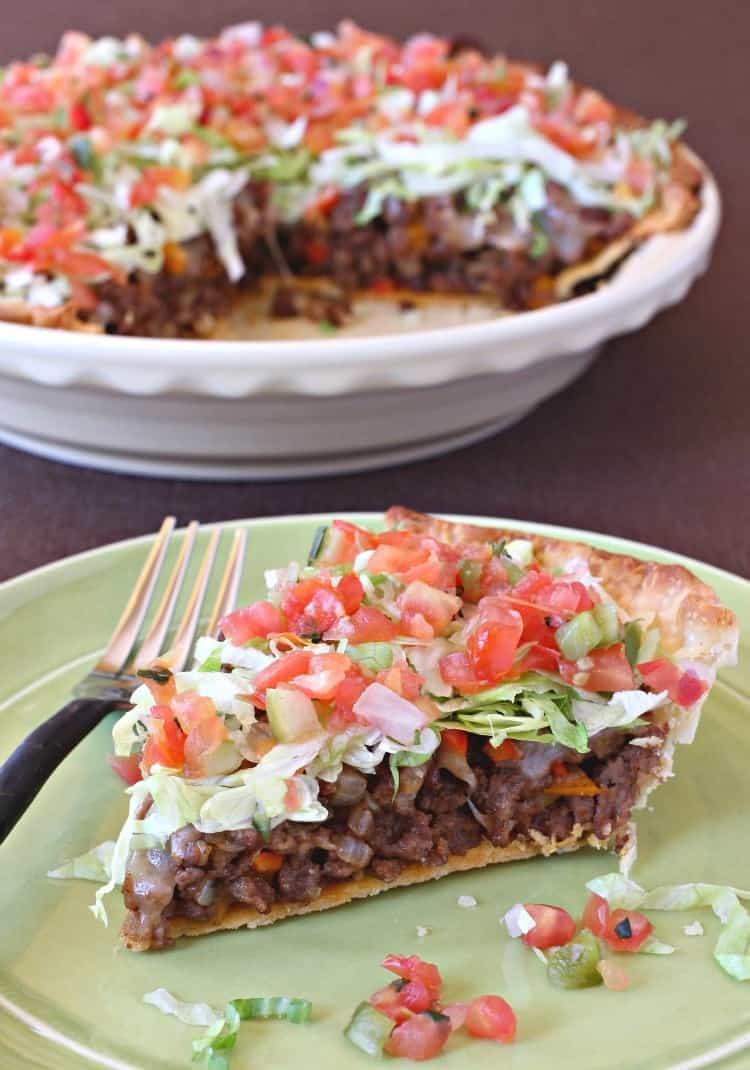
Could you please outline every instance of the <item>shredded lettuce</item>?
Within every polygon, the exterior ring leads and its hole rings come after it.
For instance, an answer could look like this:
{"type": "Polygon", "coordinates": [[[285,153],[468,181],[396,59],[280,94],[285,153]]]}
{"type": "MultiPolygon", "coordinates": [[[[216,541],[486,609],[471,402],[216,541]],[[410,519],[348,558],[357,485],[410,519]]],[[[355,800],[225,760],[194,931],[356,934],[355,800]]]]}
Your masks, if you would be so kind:
{"type": "Polygon", "coordinates": [[[400,775],[398,770],[402,767],[416,767],[425,764],[431,756],[432,751],[426,751],[422,753],[414,750],[402,750],[391,754],[389,758],[389,766],[393,782],[393,799],[398,794],[400,775]]]}
{"type": "Polygon", "coordinates": [[[223,1020],[223,1015],[217,1010],[205,1003],[189,1003],[180,1000],[164,988],[158,988],[143,995],[142,1001],[147,1004],[153,1006],[164,1014],[176,1016],[183,1024],[197,1026],[210,1027],[223,1020]]]}
{"type": "Polygon", "coordinates": [[[347,655],[360,665],[368,672],[374,674],[382,670],[390,668],[393,662],[393,650],[391,644],[387,642],[369,642],[357,645],[348,645],[346,649],[347,655]]]}
{"type": "MultiPolygon", "coordinates": [[[[591,880],[586,885],[589,890],[607,900],[611,908],[638,910],[648,909],[671,911],[693,910],[699,907],[710,907],[721,923],[722,929],[714,950],[714,959],[728,975],[737,980],[750,980],[750,915],[739,900],[750,899],[750,891],[733,887],[700,882],[662,886],[647,892],[641,886],[617,873],[612,873],[591,880]]],[[[642,950],[657,954],[666,952],[644,946],[642,950]]]]}
{"type": "Polygon", "coordinates": [[[575,691],[537,673],[528,673],[516,680],[468,697],[460,703],[453,701],[439,705],[444,712],[450,712],[457,721],[443,719],[438,723],[438,727],[459,727],[476,734],[489,736],[493,746],[498,746],[507,739],[526,740],[542,742],[558,742],[584,754],[588,749],[588,735],[584,725],[571,718],[572,701],[575,691]]]}
{"type": "Polygon", "coordinates": [[[108,840],[54,869],[47,872],[48,877],[56,879],[78,879],[104,883],[108,881],[111,875],[113,854],[115,847],[115,841],[108,840]]]}
{"type": "Polygon", "coordinates": [[[207,1027],[205,1033],[192,1042],[193,1061],[200,1062],[209,1070],[228,1070],[228,1058],[222,1053],[230,1051],[236,1046],[241,1022],[249,1020],[282,1020],[301,1025],[309,1020],[313,1006],[309,1000],[287,996],[265,997],[249,997],[233,999],[226,1004],[223,1013],[205,1003],[190,1003],[182,1001],[163,987],[143,995],[143,1002],[156,1008],[164,1014],[175,1016],[186,1025],[207,1027]]]}
{"type": "Polygon", "coordinates": [[[575,698],[572,703],[571,712],[576,721],[584,725],[590,737],[607,728],[621,728],[634,725],[646,713],[664,704],[667,699],[667,692],[649,693],[638,690],[614,692],[608,701],[597,702],[590,699],[575,698]]]}

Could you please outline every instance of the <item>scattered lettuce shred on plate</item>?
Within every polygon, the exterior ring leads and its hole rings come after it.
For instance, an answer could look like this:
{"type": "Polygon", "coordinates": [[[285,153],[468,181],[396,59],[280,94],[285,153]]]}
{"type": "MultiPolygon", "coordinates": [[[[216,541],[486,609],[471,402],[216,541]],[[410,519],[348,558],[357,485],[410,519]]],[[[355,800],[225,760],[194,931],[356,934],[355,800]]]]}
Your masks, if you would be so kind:
{"type": "Polygon", "coordinates": [[[48,877],[61,880],[68,879],[79,879],[102,883],[109,881],[112,870],[112,864],[115,848],[115,841],[108,840],[103,842],[90,850],[64,863],[60,866],[47,872],[48,877]]]}
{"type": "Polygon", "coordinates": [[[203,1035],[192,1042],[193,1061],[199,1062],[209,1070],[228,1070],[228,1056],[223,1054],[235,1048],[241,1021],[259,1019],[277,1019],[301,1025],[309,1020],[312,1008],[311,1002],[306,999],[282,996],[238,998],[228,1001],[222,1013],[204,1002],[191,1003],[182,1001],[164,988],[158,988],[143,995],[142,1001],[167,1015],[173,1015],[186,1025],[208,1027],[203,1035]]]}

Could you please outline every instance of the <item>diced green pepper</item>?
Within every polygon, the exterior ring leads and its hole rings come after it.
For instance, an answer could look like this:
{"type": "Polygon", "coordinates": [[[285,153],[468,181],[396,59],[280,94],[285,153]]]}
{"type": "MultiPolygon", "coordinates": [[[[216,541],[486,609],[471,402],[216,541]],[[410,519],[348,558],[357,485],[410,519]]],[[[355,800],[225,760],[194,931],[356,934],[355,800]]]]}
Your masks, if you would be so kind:
{"type": "Polygon", "coordinates": [[[483,566],[482,562],[466,559],[462,559],[459,563],[458,570],[464,599],[470,602],[478,602],[481,594],[480,589],[480,583],[483,566]]]}
{"type": "Polygon", "coordinates": [[[612,645],[620,640],[620,627],[616,605],[611,602],[602,602],[595,605],[592,611],[595,620],[601,632],[601,644],[605,646],[612,645]]]}
{"type": "Polygon", "coordinates": [[[551,951],[547,964],[547,978],[556,987],[570,989],[592,987],[603,983],[603,979],[597,968],[601,955],[599,944],[593,934],[584,929],[568,944],[551,951]]]}
{"type": "Polygon", "coordinates": [[[307,1022],[310,1017],[312,1006],[311,1002],[306,999],[283,996],[263,997],[239,998],[231,1001],[241,1020],[260,1019],[268,1019],[285,1020],[295,1024],[301,1024],[307,1022]]]}
{"type": "Polygon", "coordinates": [[[631,667],[635,667],[638,661],[642,640],[642,630],[638,621],[628,622],[625,628],[624,639],[625,651],[626,657],[631,667]]]}
{"type": "Polygon", "coordinates": [[[394,1022],[375,1008],[368,1002],[364,1001],[359,1004],[344,1032],[347,1039],[365,1053],[371,1056],[382,1056],[385,1044],[394,1026],[394,1022]]]}
{"type": "Polygon", "coordinates": [[[576,661],[585,656],[603,640],[602,632],[592,612],[584,611],[563,624],[555,632],[556,641],[560,650],[567,660],[576,661]]]}

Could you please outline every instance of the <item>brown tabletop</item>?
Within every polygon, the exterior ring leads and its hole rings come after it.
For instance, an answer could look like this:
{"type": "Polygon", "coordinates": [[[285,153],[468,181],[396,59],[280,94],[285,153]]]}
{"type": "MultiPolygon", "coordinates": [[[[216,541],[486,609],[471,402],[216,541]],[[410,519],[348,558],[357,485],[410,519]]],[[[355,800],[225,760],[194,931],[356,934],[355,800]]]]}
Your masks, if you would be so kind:
{"type": "Polygon", "coordinates": [[[352,13],[363,24],[401,35],[429,27],[436,32],[472,34],[513,55],[545,61],[565,57],[578,79],[602,87],[614,99],[645,114],[689,117],[689,143],[712,165],[724,197],[724,224],[711,269],[682,305],[666,312],[642,332],[613,342],[588,374],[514,427],[484,443],[435,460],[357,476],[273,483],[198,483],[125,477],[63,466],[0,447],[0,577],[7,577],[70,553],[154,529],[165,512],[208,520],[326,510],[379,509],[396,500],[420,509],[495,514],[590,528],[663,545],[750,576],[750,366],[747,340],[750,328],[747,251],[750,247],[747,70],[750,5],[734,0],[633,0],[625,5],[612,0],[497,0],[468,0],[460,5],[426,0],[307,4],[300,0],[247,3],[230,0],[192,6],[178,0],[120,0],[112,5],[86,0],[25,0],[4,17],[0,61],[53,47],[62,30],[72,26],[99,35],[137,29],[153,39],[183,31],[204,32],[251,17],[285,22],[305,33],[352,13]]]}

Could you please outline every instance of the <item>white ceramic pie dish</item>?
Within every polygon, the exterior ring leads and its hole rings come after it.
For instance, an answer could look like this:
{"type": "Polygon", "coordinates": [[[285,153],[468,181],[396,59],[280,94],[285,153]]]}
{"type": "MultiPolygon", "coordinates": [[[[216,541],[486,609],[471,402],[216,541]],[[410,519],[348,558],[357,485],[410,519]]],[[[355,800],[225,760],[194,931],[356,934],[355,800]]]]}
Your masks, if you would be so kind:
{"type": "Polygon", "coordinates": [[[359,470],[428,456],[478,440],[512,423],[582,372],[609,338],[643,327],[660,309],[678,302],[707,266],[720,219],[720,199],[714,180],[707,174],[700,212],[686,231],[650,238],[599,291],[545,309],[454,326],[375,336],[332,336],[294,341],[229,341],[169,340],[91,335],[0,323],[0,440],[51,458],[123,472],[201,479],[284,478],[359,470]]]}

